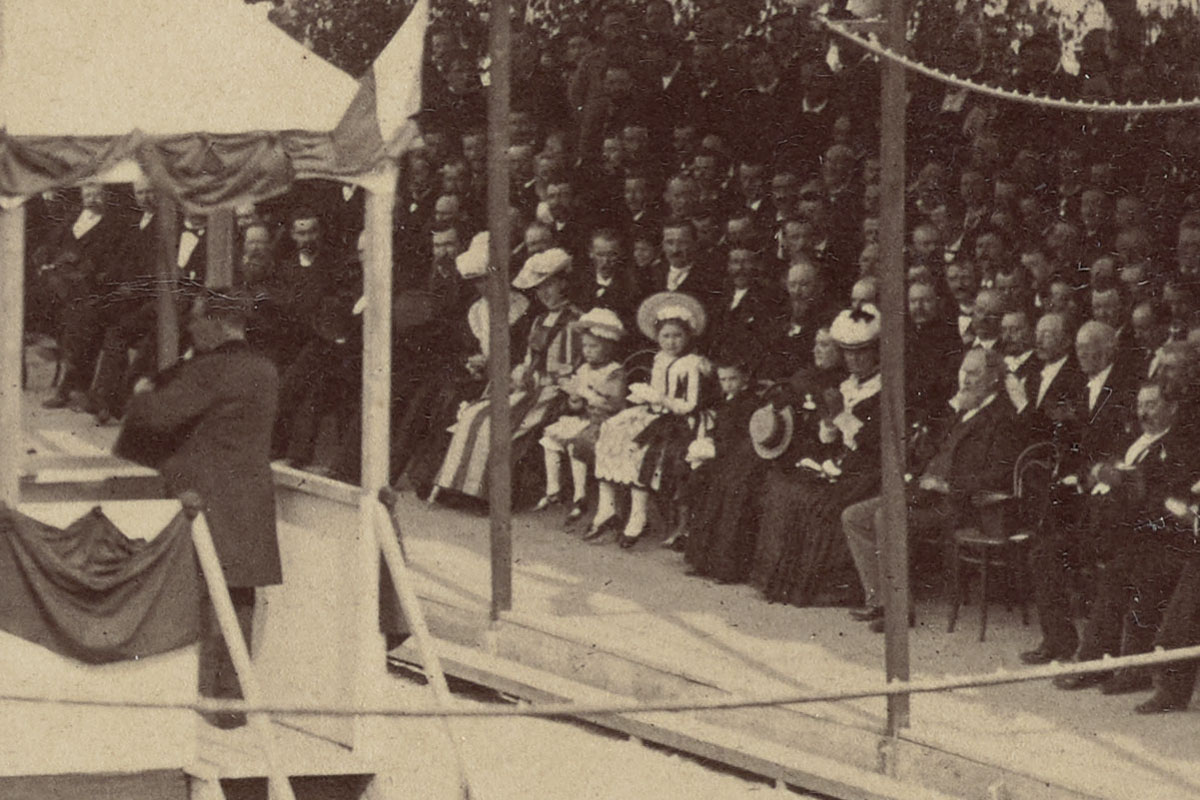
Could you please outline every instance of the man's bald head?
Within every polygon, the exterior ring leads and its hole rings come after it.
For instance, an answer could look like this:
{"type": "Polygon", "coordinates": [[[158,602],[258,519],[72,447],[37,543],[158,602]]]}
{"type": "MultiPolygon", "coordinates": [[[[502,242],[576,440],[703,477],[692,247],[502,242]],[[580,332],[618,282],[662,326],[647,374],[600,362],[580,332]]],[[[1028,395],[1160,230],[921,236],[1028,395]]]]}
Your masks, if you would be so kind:
{"type": "Polygon", "coordinates": [[[1050,363],[1058,360],[1068,354],[1071,346],[1071,340],[1068,333],[1068,321],[1064,314],[1057,312],[1043,314],[1038,320],[1035,327],[1035,346],[1039,359],[1045,363],[1050,363]]]}
{"type": "Polygon", "coordinates": [[[1082,370],[1090,377],[1096,375],[1110,365],[1115,352],[1116,336],[1115,329],[1105,323],[1090,319],[1081,326],[1076,336],[1076,351],[1082,370]]]}

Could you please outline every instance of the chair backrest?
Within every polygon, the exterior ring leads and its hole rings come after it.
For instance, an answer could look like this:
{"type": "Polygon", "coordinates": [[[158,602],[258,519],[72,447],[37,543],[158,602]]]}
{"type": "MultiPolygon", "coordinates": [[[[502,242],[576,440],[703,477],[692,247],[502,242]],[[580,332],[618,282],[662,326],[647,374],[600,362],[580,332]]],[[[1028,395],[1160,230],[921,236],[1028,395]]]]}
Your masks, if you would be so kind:
{"type": "Polygon", "coordinates": [[[627,383],[646,382],[650,381],[654,357],[657,351],[651,348],[631,352],[622,362],[622,366],[626,374],[627,383]]]}
{"type": "Polygon", "coordinates": [[[1054,442],[1045,441],[1030,445],[1018,457],[1014,465],[1013,479],[1014,483],[1013,494],[1017,499],[1018,513],[1023,525],[1035,533],[1041,529],[1049,512],[1052,500],[1052,486],[1058,472],[1060,453],[1054,442]]]}

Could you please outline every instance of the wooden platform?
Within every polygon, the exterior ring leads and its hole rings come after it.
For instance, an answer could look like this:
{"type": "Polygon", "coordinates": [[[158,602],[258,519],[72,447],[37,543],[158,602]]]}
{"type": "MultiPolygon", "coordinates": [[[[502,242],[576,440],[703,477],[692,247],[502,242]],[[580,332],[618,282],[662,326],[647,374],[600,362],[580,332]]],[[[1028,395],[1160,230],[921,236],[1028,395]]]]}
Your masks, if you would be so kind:
{"type": "MultiPolygon", "coordinates": [[[[573,696],[586,700],[589,690],[628,699],[751,697],[784,692],[832,691],[882,679],[883,641],[840,609],[801,609],[764,603],[749,586],[720,586],[685,575],[679,557],[648,542],[631,551],[589,546],[562,531],[555,514],[519,515],[515,521],[515,608],[495,627],[487,619],[487,519],[429,506],[407,496],[402,501],[407,547],[435,635],[485,658],[458,658],[463,675],[534,699],[573,696]]],[[[689,748],[766,775],[773,763],[785,781],[803,785],[807,763],[810,785],[837,797],[858,798],[882,774],[909,787],[961,798],[1192,798],[1200,795],[1200,766],[1193,747],[1200,730],[1200,712],[1146,718],[1131,712],[1144,695],[1105,697],[1095,691],[1067,693],[1042,682],[912,698],[912,727],[896,742],[883,736],[884,702],[879,699],[781,708],[695,713],[678,726],[712,733],[689,748]],[[828,766],[837,765],[838,781],[829,780],[828,766]]],[[[1023,627],[1016,613],[994,608],[987,643],[978,643],[978,608],[966,607],[956,634],[945,633],[946,608],[931,603],[918,607],[918,625],[911,638],[914,678],[1022,669],[1016,654],[1037,644],[1037,626],[1023,627]]],[[[285,531],[315,528],[321,536],[348,535],[338,570],[353,562],[356,490],[290,471],[279,472],[285,531]]],[[[378,735],[363,730],[334,733],[383,741],[409,736],[406,724],[374,721],[378,735]]],[[[81,429],[80,415],[39,412],[41,427],[81,429]]],[[[115,429],[88,428],[79,435],[102,450],[115,429]]],[[[331,562],[339,558],[332,540],[328,545],[331,562]]],[[[377,669],[358,658],[355,669],[377,669]]],[[[309,607],[319,607],[319,593],[310,598],[309,607]]],[[[286,591],[309,591],[302,582],[286,591]]],[[[317,570],[307,580],[322,580],[317,570]]]]}
{"type": "MultiPolygon", "coordinates": [[[[452,642],[622,697],[640,699],[742,697],[839,690],[882,679],[883,641],[840,609],[804,609],[767,604],[748,586],[721,586],[685,575],[679,556],[646,543],[630,553],[611,546],[591,547],[563,532],[552,515],[524,515],[515,522],[515,608],[495,628],[487,621],[487,519],[432,507],[408,497],[402,509],[408,522],[407,549],[423,578],[422,592],[435,633],[452,642]]],[[[1040,682],[912,698],[912,728],[897,742],[883,737],[885,708],[881,699],[777,708],[703,712],[686,715],[693,721],[732,732],[744,750],[787,748],[798,766],[810,755],[868,774],[888,773],[918,788],[964,798],[1189,798],[1200,796],[1200,765],[1191,744],[1200,732],[1200,712],[1146,718],[1131,712],[1144,695],[1105,697],[1096,691],[1067,693],[1040,682]]],[[[988,642],[978,643],[978,608],[967,607],[955,634],[946,633],[946,609],[935,603],[921,606],[911,644],[914,678],[1021,669],[1017,654],[1037,643],[1037,627],[1021,627],[1017,613],[994,608],[988,642]]],[[[836,792],[814,769],[812,786],[840,797],[861,797],[864,789],[836,792]]]]}

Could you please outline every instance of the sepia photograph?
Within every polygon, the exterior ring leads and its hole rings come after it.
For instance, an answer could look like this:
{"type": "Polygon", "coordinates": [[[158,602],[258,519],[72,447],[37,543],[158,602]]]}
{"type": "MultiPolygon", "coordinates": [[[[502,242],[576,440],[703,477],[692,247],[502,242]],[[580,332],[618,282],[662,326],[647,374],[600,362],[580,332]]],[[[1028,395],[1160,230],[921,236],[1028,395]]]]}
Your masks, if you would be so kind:
{"type": "Polygon", "coordinates": [[[1200,796],[1200,718],[1190,706],[1200,665],[1200,6],[1193,0],[0,0],[0,717],[0,800],[974,800],[1192,800],[1200,796]]]}

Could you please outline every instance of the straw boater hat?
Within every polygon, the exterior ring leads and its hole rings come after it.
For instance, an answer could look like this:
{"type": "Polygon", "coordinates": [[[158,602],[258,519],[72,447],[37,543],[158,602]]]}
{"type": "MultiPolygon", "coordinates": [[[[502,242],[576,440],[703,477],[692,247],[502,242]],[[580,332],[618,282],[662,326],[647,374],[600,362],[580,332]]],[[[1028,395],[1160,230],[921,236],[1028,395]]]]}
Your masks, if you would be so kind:
{"type": "Polygon", "coordinates": [[[874,304],[864,303],[858,308],[845,310],[839,313],[830,326],[830,335],[837,344],[844,349],[859,349],[875,344],[880,336],[880,313],[874,304]]]}
{"type": "Polygon", "coordinates": [[[625,336],[625,330],[623,324],[617,314],[608,308],[595,308],[582,315],[580,319],[571,323],[570,327],[575,330],[588,332],[595,336],[612,341],[619,341],[625,336]]]}
{"type": "Polygon", "coordinates": [[[570,269],[572,262],[571,256],[564,250],[560,248],[552,248],[529,257],[512,283],[513,288],[524,290],[535,288],[551,277],[570,269]]]}
{"type": "Polygon", "coordinates": [[[748,430],[754,449],[760,457],[768,460],[778,458],[790,445],[794,432],[794,416],[790,406],[779,410],[770,404],[757,410],[751,417],[748,424],[748,430]]]}
{"type": "Polygon", "coordinates": [[[471,279],[486,276],[489,262],[489,234],[486,230],[473,237],[466,251],[456,256],[456,267],[461,276],[465,279],[471,279]]]}
{"type": "MultiPolygon", "coordinates": [[[[474,302],[468,311],[467,317],[469,329],[480,344],[482,350],[486,355],[488,351],[489,329],[489,309],[486,298],[480,298],[474,302]]],[[[509,326],[513,324],[522,317],[529,308],[530,302],[525,296],[517,292],[510,291],[509,302],[509,326]]]]}
{"type": "Polygon", "coordinates": [[[655,339],[657,323],[667,320],[676,320],[686,323],[695,337],[701,336],[706,325],[706,314],[701,304],[690,295],[679,292],[659,292],[644,300],[638,310],[637,319],[638,328],[647,338],[655,339]]]}

